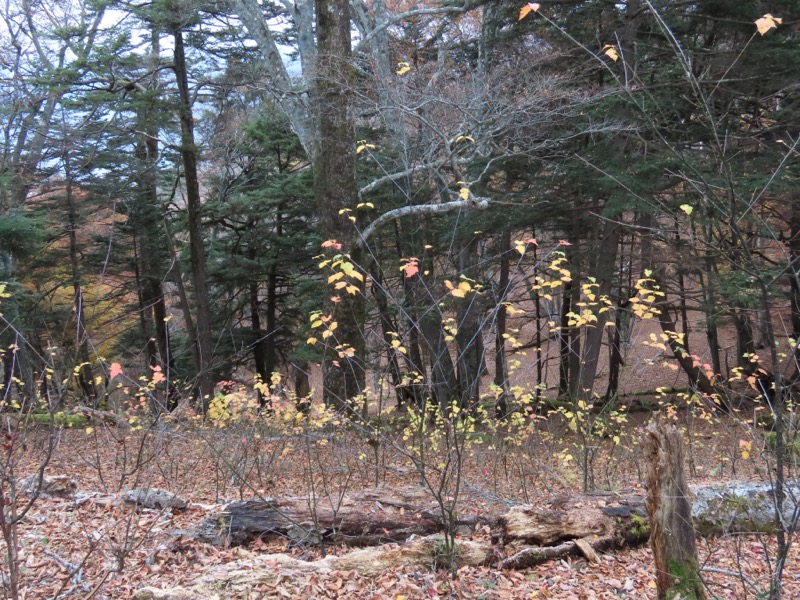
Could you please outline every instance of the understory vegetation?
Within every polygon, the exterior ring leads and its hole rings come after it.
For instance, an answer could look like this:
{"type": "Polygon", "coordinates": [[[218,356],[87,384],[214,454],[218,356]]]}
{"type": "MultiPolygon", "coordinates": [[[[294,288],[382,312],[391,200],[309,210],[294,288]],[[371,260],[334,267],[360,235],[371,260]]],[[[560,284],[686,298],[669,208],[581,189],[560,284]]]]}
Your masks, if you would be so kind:
{"type": "Polygon", "coordinates": [[[798,519],[800,336],[800,235],[797,2],[788,1],[551,0],[547,2],[356,0],[158,0],[146,2],[36,0],[0,6],[0,358],[2,591],[9,597],[131,597],[148,582],[188,586],[213,572],[230,587],[213,593],[312,597],[564,597],[668,596],[641,550],[593,548],[603,536],[565,535],[526,549],[497,529],[508,506],[554,503],[559,493],[608,493],[611,504],[647,480],[643,428],[652,414],[681,428],[687,475],[697,485],[717,480],[767,486],[771,526],[701,542],[699,572],[672,578],[698,597],[782,599],[800,594],[790,566],[798,519]],[[401,564],[376,578],[357,566],[352,581],[324,557],[347,554],[321,513],[335,518],[356,491],[409,488],[426,493],[420,519],[436,522],[438,538],[400,539],[399,553],[434,548],[423,569],[401,564]],[[309,518],[272,539],[269,527],[244,549],[204,544],[196,534],[197,521],[231,503],[303,497],[309,518]],[[220,567],[270,551],[292,577],[245,582],[220,567]],[[147,507],[136,494],[154,488],[186,497],[147,507]],[[549,572],[524,560],[537,553],[554,559],[549,572]]]}

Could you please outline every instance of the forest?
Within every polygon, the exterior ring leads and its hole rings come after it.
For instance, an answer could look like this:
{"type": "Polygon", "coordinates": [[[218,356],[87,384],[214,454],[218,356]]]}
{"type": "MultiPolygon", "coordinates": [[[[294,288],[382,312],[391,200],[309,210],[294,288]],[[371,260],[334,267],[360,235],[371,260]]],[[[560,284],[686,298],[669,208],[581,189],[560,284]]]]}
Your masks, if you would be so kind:
{"type": "Polygon", "coordinates": [[[799,520],[800,426],[793,404],[800,390],[800,4],[790,0],[515,0],[12,0],[0,6],[0,439],[0,593],[7,598],[745,598],[800,598],[800,560],[792,550],[799,520]]]}

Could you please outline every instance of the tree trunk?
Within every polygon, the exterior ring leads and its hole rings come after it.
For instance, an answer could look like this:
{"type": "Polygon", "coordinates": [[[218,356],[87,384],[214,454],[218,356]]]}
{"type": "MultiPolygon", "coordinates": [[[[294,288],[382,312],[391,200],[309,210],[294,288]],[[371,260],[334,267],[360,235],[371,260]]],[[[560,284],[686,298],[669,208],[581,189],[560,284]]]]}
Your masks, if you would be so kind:
{"type": "MultiPolygon", "coordinates": [[[[140,286],[142,325],[147,347],[147,368],[160,367],[165,377],[165,396],[162,401],[154,393],[152,405],[155,415],[165,409],[172,410],[177,406],[177,392],[172,384],[174,361],[170,345],[166,300],[163,288],[166,271],[168,244],[162,224],[164,215],[158,197],[158,118],[150,97],[142,97],[137,115],[137,130],[144,132],[139,136],[136,152],[141,171],[137,176],[139,189],[129,216],[131,225],[139,245],[137,264],[140,286]]],[[[150,68],[152,72],[146,93],[156,94],[160,92],[159,70],[160,52],[159,36],[155,27],[151,31],[150,68]]]]}
{"type": "Polygon", "coordinates": [[[606,330],[605,324],[609,316],[609,311],[599,313],[605,307],[601,300],[610,296],[612,287],[619,241],[619,225],[613,221],[606,221],[596,264],[596,271],[593,275],[598,283],[595,291],[597,295],[597,302],[592,308],[597,320],[587,331],[585,339],[580,369],[577,397],[590,404],[592,400],[602,343],[606,330]]]}
{"type": "MultiPolygon", "coordinates": [[[[498,419],[506,416],[509,391],[509,384],[508,369],[505,344],[507,310],[505,304],[509,290],[511,233],[506,230],[501,233],[500,254],[500,269],[496,302],[495,347],[494,359],[495,364],[494,385],[496,386],[498,395],[495,401],[495,414],[498,419]]],[[[538,347],[537,345],[537,369],[539,360],[538,347]]],[[[537,333],[539,333],[539,323],[537,318],[537,333]]]]}
{"type": "Polygon", "coordinates": [[[647,478],[647,511],[650,518],[651,530],[650,544],[653,552],[656,570],[657,591],[659,600],[692,599],[702,600],[705,596],[699,570],[699,564],[688,487],[685,479],[683,441],[682,436],[676,427],[667,423],[665,419],[656,417],[655,422],[648,425],[643,444],[650,461],[647,478]]]}
{"type": "MultiPolygon", "coordinates": [[[[476,406],[479,401],[480,383],[483,368],[481,319],[477,293],[472,291],[466,293],[464,298],[458,299],[456,311],[456,340],[458,348],[457,359],[457,376],[461,393],[458,399],[460,408],[476,406]]],[[[462,242],[458,258],[459,274],[474,279],[476,274],[474,270],[477,264],[477,240],[473,235],[462,242]]]]}
{"type": "Polygon", "coordinates": [[[397,408],[401,409],[405,399],[411,400],[413,406],[418,405],[419,400],[416,396],[416,387],[412,384],[403,385],[403,376],[398,359],[397,352],[393,346],[393,342],[397,340],[405,345],[405,341],[395,337],[401,335],[390,311],[389,304],[389,298],[384,283],[382,272],[377,262],[371,260],[369,269],[371,278],[373,282],[372,291],[376,304],[381,327],[381,334],[387,354],[388,372],[395,396],[397,408]]]}
{"type": "Polygon", "coordinates": [[[682,345],[678,342],[676,328],[672,319],[666,306],[662,305],[659,308],[659,323],[663,332],[668,336],[667,343],[674,357],[680,366],[687,375],[692,386],[696,386],[698,390],[710,396],[719,393],[706,375],[695,362],[682,345]]]}
{"type": "Polygon", "coordinates": [[[204,415],[214,393],[214,383],[212,370],[213,346],[212,340],[210,299],[206,271],[206,264],[201,217],[201,200],[197,167],[197,149],[195,145],[192,108],[188,84],[188,76],[182,31],[179,26],[173,26],[174,46],[174,68],[180,101],[181,153],[183,162],[187,209],[187,227],[189,238],[191,271],[196,311],[195,316],[197,351],[197,384],[201,409],[204,415]]]}
{"type": "Polygon", "coordinates": [[[65,194],[67,207],[69,247],[72,283],[73,289],[73,308],[75,313],[76,327],[75,347],[77,358],[77,375],[79,387],[83,397],[95,408],[98,396],[90,360],[88,335],[85,328],[84,301],[79,263],[77,236],[77,208],[75,204],[69,149],[64,153],[64,166],[66,182],[65,194]]]}
{"type": "Polygon", "coordinates": [[[558,330],[559,348],[559,385],[558,390],[559,396],[564,396],[569,393],[570,371],[570,354],[572,347],[571,340],[572,336],[568,324],[569,318],[567,315],[571,310],[572,291],[573,281],[568,281],[563,287],[561,298],[561,302],[560,321],[558,330]]]}
{"type": "MultiPolygon", "coordinates": [[[[320,233],[324,239],[336,239],[343,245],[343,252],[350,252],[350,262],[359,267],[363,252],[356,242],[355,227],[344,210],[352,210],[359,196],[356,178],[355,130],[351,110],[351,37],[349,4],[347,0],[316,0],[316,25],[318,54],[313,88],[315,113],[318,119],[320,144],[312,156],[314,175],[314,193],[320,216],[320,233]]],[[[339,351],[327,352],[323,364],[323,396],[326,403],[346,412],[356,410],[350,402],[365,390],[365,341],[363,333],[365,315],[364,284],[356,295],[340,293],[337,302],[328,302],[327,307],[338,327],[335,337],[339,351]]]]}

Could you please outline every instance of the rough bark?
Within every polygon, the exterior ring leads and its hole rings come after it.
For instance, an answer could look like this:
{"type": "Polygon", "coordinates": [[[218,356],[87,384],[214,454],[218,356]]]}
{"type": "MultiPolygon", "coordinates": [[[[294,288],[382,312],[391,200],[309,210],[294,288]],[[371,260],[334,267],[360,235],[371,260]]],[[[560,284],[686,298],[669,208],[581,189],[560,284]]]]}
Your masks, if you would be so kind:
{"type": "MultiPolygon", "coordinates": [[[[389,489],[378,488],[339,497],[269,499],[238,502],[228,505],[222,513],[205,521],[197,533],[197,539],[215,544],[240,545],[265,536],[284,536],[299,544],[335,543],[356,546],[366,546],[406,540],[413,535],[426,535],[442,530],[442,519],[434,501],[422,488],[389,489]]],[[[474,524],[475,520],[463,519],[463,524],[474,524]]]]}
{"type": "MultiPolygon", "coordinates": [[[[578,382],[577,397],[588,402],[592,400],[602,343],[606,331],[605,324],[612,312],[608,311],[600,313],[604,305],[598,303],[594,310],[597,321],[588,329],[585,338],[578,382]]],[[[599,249],[599,255],[595,265],[596,271],[594,275],[598,283],[597,295],[598,299],[611,295],[616,260],[619,243],[620,227],[615,221],[607,221],[599,249]]]]}
{"type": "MultiPolygon", "coordinates": [[[[481,308],[478,303],[478,295],[471,290],[456,302],[456,321],[457,332],[455,336],[458,349],[456,365],[460,394],[458,401],[460,407],[475,407],[480,400],[480,384],[484,362],[482,338],[481,308]]],[[[474,279],[478,262],[478,251],[477,238],[473,235],[461,241],[460,251],[458,255],[458,268],[461,275],[474,279]]],[[[448,406],[442,402],[441,406],[443,414],[447,414],[448,406]]]]}
{"type": "Polygon", "coordinates": [[[204,415],[214,393],[214,383],[211,369],[213,349],[211,326],[210,298],[207,279],[204,240],[201,219],[201,200],[197,167],[197,150],[195,144],[193,119],[182,31],[177,24],[173,28],[174,44],[174,67],[180,99],[181,152],[183,162],[187,209],[187,227],[189,238],[191,271],[196,311],[195,317],[197,350],[197,384],[201,409],[204,415]]]}
{"type": "Polygon", "coordinates": [[[76,374],[82,397],[95,407],[98,395],[90,360],[89,345],[89,337],[85,327],[84,298],[82,287],[79,250],[77,237],[78,221],[78,216],[71,169],[70,150],[66,149],[63,162],[66,177],[65,196],[67,208],[69,249],[73,295],[73,308],[75,315],[75,347],[78,365],[76,374]]]}
{"type": "MultiPolygon", "coordinates": [[[[560,496],[541,506],[515,506],[500,517],[485,516],[493,525],[492,544],[457,538],[455,559],[458,566],[499,565],[503,568],[519,569],[570,555],[582,555],[592,562],[597,560],[596,551],[643,543],[651,536],[644,496],[633,493],[603,492],[560,496]]],[[[224,589],[226,596],[251,590],[261,583],[296,574],[323,574],[335,570],[356,571],[370,577],[400,566],[427,568],[435,564],[445,539],[440,535],[425,535],[402,543],[355,550],[345,554],[308,562],[278,553],[212,567],[190,588],[157,589],[143,587],[135,597],[145,599],[217,599],[216,590],[224,589]]],[[[399,529],[391,530],[393,523],[415,523],[419,530],[421,520],[441,526],[430,497],[421,487],[396,490],[384,488],[346,495],[338,504],[338,517],[355,534],[346,540],[339,530],[339,541],[362,544],[371,539],[376,543],[404,539],[399,529]],[[373,528],[373,533],[364,532],[364,522],[373,528]],[[386,531],[374,529],[380,521],[386,531]]],[[[691,512],[699,534],[710,535],[740,532],[767,531],[774,526],[772,489],[766,484],[741,482],[696,488],[691,512]]],[[[203,527],[207,542],[228,543],[270,535],[288,536],[292,527],[302,530],[288,519],[290,512],[310,523],[308,498],[294,498],[281,501],[262,501],[265,510],[261,513],[270,525],[259,524],[248,533],[240,528],[244,521],[229,521],[230,510],[207,520],[203,527]],[[225,537],[220,532],[229,526],[238,538],[225,537]]],[[[793,482],[787,496],[800,498],[800,482],[793,482]]],[[[321,500],[319,516],[331,511],[331,501],[321,500]]],[[[464,519],[471,528],[479,519],[464,519]]],[[[245,506],[250,503],[235,503],[232,507],[245,506]]],[[[310,541],[295,538],[296,542],[310,541]]]]}
{"type": "MultiPolygon", "coordinates": [[[[314,111],[318,118],[319,136],[324,142],[312,156],[314,179],[314,195],[320,217],[319,230],[323,239],[336,238],[350,254],[350,261],[358,266],[364,251],[356,244],[355,229],[347,213],[358,199],[356,172],[355,134],[350,83],[352,77],[350,15],[348,0],[316,0],[317,45],[316,70],[313,88],[314,111]]],[[[326,403],[343,411],[354,411],[353,398],[363,393],[365,386],[365,341],[362,333],[365,316],[365,304],[362,284],[361,291],[354,295],[340,293],[336,302],[329,301],[327,307],[337,325],[336,348],[323,358],[323,396],[326,403]]]]}
{"type": "MultiPolygon", "coordinates": [[[[277,536],[289,537],[299,543],[316,543],[331,541],[353,545],[365,545],[404,540],[409,536],[434,533],[442,530],[443,522],[435,502],[423,488],[412,487],[399,489],[379,488],[346,494],[341,498],[320,498],[315,501],[305,497],[256,500],[232,503],[219,514],[208,518],[194,535],[205,542],[229,545],[243,544],[260,537],[277,536]]],[[[596,492],[589,494],[560,495],[545,505],[517,505],[504,513],[462,517],[456,525],[468,530],[480,522],[491,523],[494,542],[512,555],[527,549],[526,564],[533,564],[552,556],[581,552],[574,541],[583,540],[597,550],[645,543],[650,535],[644,496],[634,493],[596,492]]],[[[775,527],[773,489],[768,483],[740,482],[693,488],[692,518],[699,536],[759,532],[772,533],[775,527]]],[[[800,482],[795,482],[787,489],[786,498],[800,498],[800,482]]],[[[788,519],[796,505],[788,501],[784,508],[788,519]]],[[[522,566],[522,561],[509,557],[509,568],[522,566]]]]}
{"type": "Polygon", "coordinates": [[[658,418],[647,427],[643,442],[649,461],[647,480],[648,495],[646,504],[651,526],[650,542],[655,563],[658,598],[662,600],[681,598],[702,600],[705,596],[700,574],[695,532],[692,519],[692,510],[684,469],[683,439],[678,429],[663,419],[658,418]]]}

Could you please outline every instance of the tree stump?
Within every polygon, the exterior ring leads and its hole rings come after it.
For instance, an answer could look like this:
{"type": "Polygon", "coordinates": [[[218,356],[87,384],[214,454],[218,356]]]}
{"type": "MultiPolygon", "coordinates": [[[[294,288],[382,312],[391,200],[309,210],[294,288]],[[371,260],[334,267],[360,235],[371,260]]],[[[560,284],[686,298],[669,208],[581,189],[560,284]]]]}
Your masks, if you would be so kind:
{"type": "Polygon", "coordinates": [[[657,591],[659,600],[703,600],[705,596],[699,572],[699,565],[692,513],[684,470],[684,457],[682,437],[679,430],[658,416],[647,428],[643,442],[649,461],[646,507],[651,523],[650,544],[652,548],[656,570],[657,591]]]}

